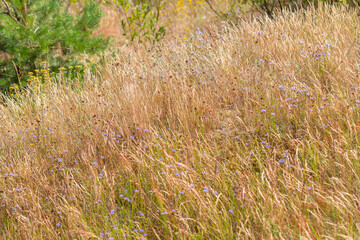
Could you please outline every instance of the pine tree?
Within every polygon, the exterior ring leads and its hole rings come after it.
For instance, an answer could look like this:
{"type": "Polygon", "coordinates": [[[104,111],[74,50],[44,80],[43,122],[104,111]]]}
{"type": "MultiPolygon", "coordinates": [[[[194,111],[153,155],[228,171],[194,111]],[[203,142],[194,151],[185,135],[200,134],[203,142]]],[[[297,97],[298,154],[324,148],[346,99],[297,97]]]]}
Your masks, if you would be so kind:
{"type": "Polygon", "coordinates": [[[40,67],[40,62],[46,62],[47,67],[56,72],[61,67],[67,67],[68,63],[75,64],[77,60],[76,56],[83,53],[94,54],[105,50],[109,43],[109,39],[105,39],[101,36],[93,37],[93,32],[97,28],[102,17],[103,13],[98,4],[93,0],[86,1],[83,11],[75,16],[71,14],[67,11],[63,1],[55,0],[0,0],[0,52],[5,52],[11,57],[4,61],[0,61],[0,92],[8,89],[10,85],[15,83],[23,86],[26,85],[26,78],[29,72],[32,72],[40,67]]]}

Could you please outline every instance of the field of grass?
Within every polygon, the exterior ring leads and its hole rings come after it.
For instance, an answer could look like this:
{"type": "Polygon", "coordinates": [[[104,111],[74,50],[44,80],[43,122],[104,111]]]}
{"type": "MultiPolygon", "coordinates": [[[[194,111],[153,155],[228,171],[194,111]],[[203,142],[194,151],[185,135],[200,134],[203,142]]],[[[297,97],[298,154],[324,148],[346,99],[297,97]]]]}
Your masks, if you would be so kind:
{"type": "Polygon", "coordinates": [[[0,106],[0,239],[356,239],[360,239],[360,78],[359,13],[345,8],[323,6],[296,13],[286,12],[274,20],[240,21],[237,26],[229,24],[206,25],[181,32],[163,42],[159,52],[136,52],[129,49],[113,57],[109,57],[105,67],[96,74],[88,74],[85,81],[78,84],[67,84],[68,79],[58,76],[62,84],[33,85],[15,97],[7,98],[0,106]]]}

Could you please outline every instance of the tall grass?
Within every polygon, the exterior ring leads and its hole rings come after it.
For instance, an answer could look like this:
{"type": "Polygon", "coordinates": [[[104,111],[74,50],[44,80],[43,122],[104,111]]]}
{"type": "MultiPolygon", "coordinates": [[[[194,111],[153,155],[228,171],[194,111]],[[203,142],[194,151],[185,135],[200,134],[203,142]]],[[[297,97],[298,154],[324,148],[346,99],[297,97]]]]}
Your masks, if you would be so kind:
{"type": "Polygon", "coordinates": [[[0,107],[0,234],[2,239],[142,239],[359,239],[360,215],[359,109],[360,105],[358,12],[325,5],[319,8],[295,13],[288,12],[272,21],[242,21],[238,25],[208,26],[196,32],[185,41],[169,41],[164,43],[160,52],[141,55],[133,52],[121,54],[110,60],[100,76],[88,76],[84,84],[73,87],[65,84],[50,84],[45,88],[33,86],[15,98],[6,99],[0,107]]]}

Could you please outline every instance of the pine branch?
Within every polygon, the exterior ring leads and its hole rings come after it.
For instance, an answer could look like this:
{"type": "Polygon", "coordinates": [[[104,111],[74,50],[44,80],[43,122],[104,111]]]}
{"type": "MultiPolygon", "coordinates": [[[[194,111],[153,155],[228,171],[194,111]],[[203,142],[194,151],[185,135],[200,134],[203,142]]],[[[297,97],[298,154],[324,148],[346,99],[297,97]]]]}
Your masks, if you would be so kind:
{"type": "Polygon", "coordinates": [[[0,12],[3,14],[7,15],[15,21],[17,21],[17,20],[11,13],[10,8],[8,4],[5,0],[2,0],[2,1],[6,8],[7,12],[0,12]]]}

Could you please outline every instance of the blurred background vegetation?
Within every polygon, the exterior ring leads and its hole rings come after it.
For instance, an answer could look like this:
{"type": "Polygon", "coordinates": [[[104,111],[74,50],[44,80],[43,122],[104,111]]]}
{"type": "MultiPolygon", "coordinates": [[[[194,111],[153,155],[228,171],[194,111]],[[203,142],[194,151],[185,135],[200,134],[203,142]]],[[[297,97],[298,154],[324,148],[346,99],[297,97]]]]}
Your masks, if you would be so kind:
{"type": "Polygon", "coordinates": [[[5,92],[10,88],[20,89],[32,82],[43,82],[50,81],[59,73],[73,74],[80,78],[91,63],[101,64],[102,55],[105,50],[113,51],[118,47],[125,46],[148,51],[161,49],[159,43],[166,37],[179,37],[179,28],[184,35],[183,39],[187,39],[186,31],[199,26],[191,26],[194,18],[198,20],[202,18],[220,23],[225,21],[235,23],[245,17],[266,17],[273,18],[274,14],[279,13],[285,9],[291,9],[295,11],[306,8],[311,4],[316,4],[323,2],[339,5],[345,3],[351,7],[357,7],[360,3],[355,0],[218,0],[180,0],[176,1],[166,0],[136,0],[132,1],[124,0],[104,0],[100,1],[70,0],[0,0],[0,91],[5,92]],[[93,57],[86,59],[84,55],[93,57]]]}

